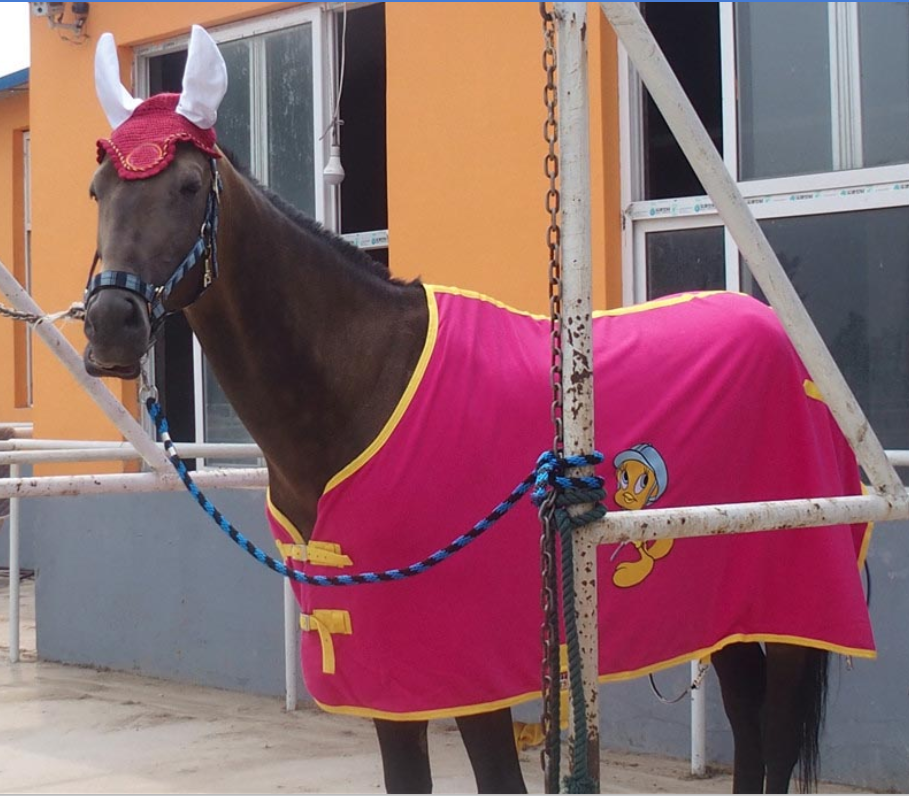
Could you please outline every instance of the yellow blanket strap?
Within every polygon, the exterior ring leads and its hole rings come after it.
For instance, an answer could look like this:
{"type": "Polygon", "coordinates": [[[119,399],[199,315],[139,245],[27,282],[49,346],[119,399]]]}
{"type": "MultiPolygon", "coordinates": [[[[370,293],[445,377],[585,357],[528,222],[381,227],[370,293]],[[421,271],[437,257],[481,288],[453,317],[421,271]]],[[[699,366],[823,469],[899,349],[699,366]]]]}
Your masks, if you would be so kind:
{"type": "Polygon", "coordinates": [[[319,633],[322,649],[322,668],[324,674],[334,674],[336,670],[334,649],[332,634],[348,635],[352,633],[350,614],[345,610],[315,609],[311,615],[303,614],[300,618],[300,625],[304,632],[315,630],[319,633]]]}
{"type": "Polygon", "coordinates": [[[340,545],[335,543],[318,541],[312,541],[308,543],[288,543],[275,541],[282,559],[289,559],[300,562],[308,561],[315,565],[340,568],[353,565],[349,556],[342,554],[340,545]]]}

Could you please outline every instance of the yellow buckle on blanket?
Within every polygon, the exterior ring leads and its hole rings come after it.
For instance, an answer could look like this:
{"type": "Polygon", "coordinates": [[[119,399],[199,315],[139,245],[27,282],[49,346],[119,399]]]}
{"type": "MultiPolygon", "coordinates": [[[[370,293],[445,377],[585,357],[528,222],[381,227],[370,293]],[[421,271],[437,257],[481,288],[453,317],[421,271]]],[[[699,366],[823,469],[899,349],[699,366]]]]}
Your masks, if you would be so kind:
{"type": "Polygon", "coordinates": [[[322,669],[324,674],[334,674],[336,670],[334,649],[332,635],[336,634],[345,635],[350,635],[352,631],[349,611],[343,610],[315,609],[312,614],[302,614],[300,618],[300,625],[303,631],[310,631],[315,630],[319,633],[322,650],[322,669]]]}
{"type": "Polygon", "coordinates": [[[319,541],[312,541],[308,543],[288,543],[275,541],[282,559],[289,559],[300,562],[308,561],[315,565],[340,568],[353,565],[349,556],[342,554],[340,545],[335,543],[319,541]]]}

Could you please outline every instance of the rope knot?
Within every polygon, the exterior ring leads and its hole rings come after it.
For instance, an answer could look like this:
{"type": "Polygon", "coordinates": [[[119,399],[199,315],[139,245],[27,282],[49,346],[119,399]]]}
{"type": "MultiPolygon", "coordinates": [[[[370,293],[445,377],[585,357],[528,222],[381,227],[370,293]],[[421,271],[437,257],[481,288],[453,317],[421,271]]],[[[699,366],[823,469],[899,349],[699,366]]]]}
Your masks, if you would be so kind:
{"type": "Polygon", "coordinates": [[[556,518],[559,528],[567,527],[578,528],[602,518],[607,511],[601,503],[606,497],[603,478],[595,475],[569,477],[565,475],[567,469],[601,464],[604,460],[603,454],[597,451],[587,454],[564,457],[559,456],[551,451],[546,451],[538,458],[535,470],[534,487],[532,494],[532,502],[538,507],[542,506],[549,496],[554,493],[553,501],[556,511],[556,518]],[[568,514],[567,507],[574,505],[590,504],[594,504],[591,509],[580,514],[568,514]]]}

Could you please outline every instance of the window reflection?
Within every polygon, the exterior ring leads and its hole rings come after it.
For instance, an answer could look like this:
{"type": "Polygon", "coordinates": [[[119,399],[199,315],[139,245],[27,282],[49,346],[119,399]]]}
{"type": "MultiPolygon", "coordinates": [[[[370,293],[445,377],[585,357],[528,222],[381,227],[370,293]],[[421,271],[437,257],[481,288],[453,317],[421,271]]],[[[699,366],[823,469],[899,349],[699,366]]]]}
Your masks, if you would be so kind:
{"type": "MultiPolygon", "coordinates": [[[[909,448],[909,312],[909,268],[909,207],[768,220],[760,223],[832,354],[885,447],[909,448]]],[[[763,294],[743,269],[743,288],[764,299],[763,294]]]]}

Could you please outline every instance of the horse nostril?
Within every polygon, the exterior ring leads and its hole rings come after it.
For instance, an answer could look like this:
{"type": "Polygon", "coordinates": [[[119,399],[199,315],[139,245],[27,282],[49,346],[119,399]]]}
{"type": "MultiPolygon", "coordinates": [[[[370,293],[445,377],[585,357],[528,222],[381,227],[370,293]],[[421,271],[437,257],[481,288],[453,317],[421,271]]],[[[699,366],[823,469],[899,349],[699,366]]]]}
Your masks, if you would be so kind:
{"type": "Polygon", "coordinates": [[[125,298],[129,305],[126,311],[126,315],[124,319],[124,326],[128,328],[134,328],[141,325],[142,319],[140,312],[139,301],[135,298],[130,296],[125,298]]]}

